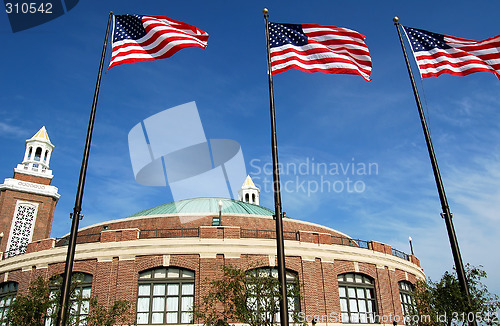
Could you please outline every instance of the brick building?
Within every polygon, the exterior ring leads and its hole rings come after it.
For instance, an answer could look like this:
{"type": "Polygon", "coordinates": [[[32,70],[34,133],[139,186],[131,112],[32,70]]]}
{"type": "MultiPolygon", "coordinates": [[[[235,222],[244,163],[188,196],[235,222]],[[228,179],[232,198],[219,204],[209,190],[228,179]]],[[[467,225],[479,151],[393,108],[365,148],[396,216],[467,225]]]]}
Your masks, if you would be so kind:
{"type": "MultiPolygon", "coordinates": [[[[80,229],[75,258],[74,271],[85,275],[78,287],[87,296],[97,296],[100,303],[105,305],[124,298],[135,305],[137,324],[171,325],[194,323],[190,310],[206,292],[208,282],[222,275],[220,265],[227,264],[246,269],[264,269],[273,273],[276,269],[276,248],[273,211],[258,205],[259,191],[248,176],[240,191],[240,200],[220,198],[194,198],[166,204],[142,211],[126,218],[111,220],[80,229]]],[[[284,231],[287,277],[297,279],[301,288],[301,297],[291,309],[297,309],[309,324],[315,318],[318,325],[352,323],[392,324],[395,319],[401,325],[403,315],[412,309],[411,292],[416,281],[425,277],[417,258],[394,249],[389,245],[374,241],[356,240],[338,231],[318,224],[286,218],[284,222],[284,231]]],[[[13,297],[27,288],[30,282],[39,276],[50,278],[63,272],[67,248],[67,237],[57,240],[49,237],[54,209],[59,197],[56,188],[50,185],[52,174],[48,167],[53,147],[43,127],[34,137],[26,141],[26,153],[23,161],[14,171],[14,177],[0,185],[0,232],[4,239],[0,244],[0,249],[3,253],[0,263],[0,320],[4,315],[13,297]]],[[[86,308],[82,306],[78,308],[83,316],[86,308]]]]}

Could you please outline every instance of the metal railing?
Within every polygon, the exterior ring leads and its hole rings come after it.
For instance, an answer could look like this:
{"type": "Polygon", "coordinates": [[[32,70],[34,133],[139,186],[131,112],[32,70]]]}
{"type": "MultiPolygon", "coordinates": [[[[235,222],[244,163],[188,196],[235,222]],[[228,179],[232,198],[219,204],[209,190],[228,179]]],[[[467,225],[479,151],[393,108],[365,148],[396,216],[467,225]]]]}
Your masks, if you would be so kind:
{"type": "MultiPolygon", "coordinates": [[[[178,228],[141,230],[139,234],[139,239],[162,238],[173,238],[196,237],[200,237],[200,227],[192,228],[178,228]]],[[[339,245],[356,247],[366,249],[373,249],[371,246],[371,241],[350,238],[341,236],[330,235],[333,245],[339,245]]],[[[254,229],[248,229],[240,228],[240,238],[253,238],[276,239],[276,234],[275,230],[254,229]]],[[[77,238],[77,244],[101,242],[101,233],[93,233],[91,234],[79,234],[77,238]]],[[[7,251],[3,253],[3,259],[13,257],[25,253],[27,248],[25,246],[7,251]]],[[[300,241],[300,235],[299,231],[283,231],[283,236],[285,240],[300,241]]],[[[392,255],[399,258],[409,261],[409,255],[392,247],[392,255]]],[[[57,247],[67,246],[69,241],[69,237],[57,238],[55,245],[57,247]]],[[[318,235],[317,241],[319,244],[319,234],[312,234],[315,241],[314,235],[318,235]]]]}
{"type": "Polygon", "coordinates": [[[408,254],[405,253],[401,251],[394,248],[392,248],[392,255],[400,258],[405,260],[409,260],[409,258],[408,254]]]}
{"type": "MultiPolygon", "coordinates": [[[[77,244],[89,243],[96,242],[100,242],[101,237],[101,233],[93,233],[91,234],[78,234],[76,241],[77,244]]],[[[65,237],[61,238],[57,238],[56,240],[55,247],[67,246],[69,242],[69,238],[68,237],[65,237]]]]}
{"type": "MultiPolygon", "coordinates": [[[[276,234],[275,230],[270,230],[250,229],[240,229],[240,237],[243,238],[257,238],[276,239],[276,234]]],[[[294,240],[298,241],[299,239],[299,233],[296,231],[283,231],[283,236],[284,240],[294,240]]]]}
{"type": "Polygon", "coordinates": [[[153,238],[168,238],[191,237],[199,237],[199,228],[188,228],[166,229],[161,229],[141,230],[139,237],[140,239],[153,238]]]}
{"type": "Polygon", "coordinates": [[[4,259],[12,257],[26,253],[27,246],[23,246],[19,247],[11,249],[10,250],[3,253],[3,259],[4,259]]]}
{"type": "Polygon", "coordinates": [[[332,244],[336,244],[350,246],[358,247],[366,249],[371,249],[369,242],[369,241],[357,239],[354,239],[346,237],[336,236],[332,235],[332,244]]]}

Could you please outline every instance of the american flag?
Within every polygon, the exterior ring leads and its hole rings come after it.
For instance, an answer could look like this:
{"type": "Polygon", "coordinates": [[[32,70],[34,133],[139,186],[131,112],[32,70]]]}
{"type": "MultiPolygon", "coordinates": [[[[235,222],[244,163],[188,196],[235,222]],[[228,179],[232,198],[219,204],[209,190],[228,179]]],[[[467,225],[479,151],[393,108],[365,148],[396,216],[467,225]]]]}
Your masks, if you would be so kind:
{"type": "Polygon", "coordinates": [[[370,54],[364,41],[365,36],[355,31],[345,28],[312,24],[291,24],[269,23],[272,75],[280,73],[292,68],[308,72],[320,72],[336,74],[355,74],[360,75],[369,82],[372,65],[370,54]]]}
{"type": "Polygon", "coordinates": [[[182,22],[176,21],[164,16],[130,15],[115,15],[114,18],[112,52],[111,62],[108,69],[117,65],[128,63],[166,58],[171,56],[181,49],[188,47],[195,47],[206,48],[208,39],[207,33],[191,25],[182,22]]]}
{"type": "Polygon", "coordinates": [[[464,76],[476,72],[484,71],[494,73],[500,80],[500,35],[495,36],[482,41],[478,41],[434,33],[419,29],[407,27],[403,26],[408,39],[413,51],[422,78],[435,77],[445,73],[457,76],[464,76]]]}

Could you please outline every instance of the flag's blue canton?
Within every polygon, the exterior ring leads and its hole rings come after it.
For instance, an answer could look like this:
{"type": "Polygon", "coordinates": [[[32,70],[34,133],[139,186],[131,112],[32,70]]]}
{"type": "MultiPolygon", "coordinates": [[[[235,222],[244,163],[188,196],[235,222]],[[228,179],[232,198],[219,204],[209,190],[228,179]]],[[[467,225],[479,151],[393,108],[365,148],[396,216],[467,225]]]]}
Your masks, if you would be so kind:
{"type": "Polygon", "coordinates": [[[301,24],[287,24],[269,23],[270,35],[270,47],[277,47],[281,46],[285,44],[291,44],[297,46],[302,46],[308,44],[308,37],[304,33],[301,24]]]}
{"type": "Polygon", "coordinates": [[[115,15],[116,22],[114,34],[113,43],[124,39],[131,39],[136,40],[146,35],[146,31],[144,28],[141,15],[115,15]]]}
{"type": "Polygon", "coordinates": [[[435,48],[443,49],[447,49],[452,48],[448,45],[447,45],[444,39],[444,35],[430,32],[423,30],[413,28],[405,27],[411,43],[414,52],[423,51],[428,51],[435,48]]]}

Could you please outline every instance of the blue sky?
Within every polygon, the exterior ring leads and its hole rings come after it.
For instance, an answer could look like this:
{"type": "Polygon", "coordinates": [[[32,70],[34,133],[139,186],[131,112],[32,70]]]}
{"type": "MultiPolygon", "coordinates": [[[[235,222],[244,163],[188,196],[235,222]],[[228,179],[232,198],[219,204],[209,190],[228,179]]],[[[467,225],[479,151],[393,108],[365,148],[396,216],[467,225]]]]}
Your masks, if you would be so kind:
{"type": "MultiPolygon", "coordinates": [[[[0,38],[2,44],[0,90],[0,174],[7,179],[24,156],[24,141],[45,125],[55,147],[51,162],[55,184],[61,195],[55,214],[52,236],[59,237],[69,232],[84,142],[107,19],[109,12],[163,15],[192,24],[208,32],[210,36],[207,49],[188,48],[168,59],[119,66],[111,69],[103,77],[85,190],[82,226],[122,217],[173,200],[169,188],[141,186],[135,182],[128,151],[127,134],[133,126],[155,113],[187,102],[196,101],[207,138],[233,139],[241,144],[248,172],[262,188],[261,205],[273,208],[273,194],[261,181],[271,177],[262,171],[264,164],[271,162],[269,110],[263,7],[269,7],[271,21],[287,23],[313,23],[351,28],[365,35],[373,61],[372,82],[366,82],[360,76],[307,73],[292,69],[274,77],[280,162],[289,167],[303,167],[302,171],[284,170],[281,177],[288,186],[282,193],[284,210],[291,217],[326,225],[360,239],[381,241],[409,253],[408,236],[412,236],[415,251],[427,275],[436,280],[454,265],[425,143],[401,49],[392,19],[396,14],[404,25],[471,39],[483,39],[500,34],[500,3],[496,1],[458,2],[452,5],[425,0],[416,4],[404,1],[369,2],[299,1],[82,1],[70,12],[50,22],[22,32],[12,34],[6,14],[0,14],[0,38]],[[315,162],[339,168],[338,173],[313,173],[311,169],[315,162]],[[336,191],[309,191],[301,185],[317,185],[336,184],[336,191]]],[[[500,244],[500,145],[500,82],[492,73],[477,73],[464,77],[443,76],[417,81],[425,108],[464,261],[483,266],[489,275],[487,283],[492,291],[500,293],[500,262],[496,251],[500,244]]]]}

